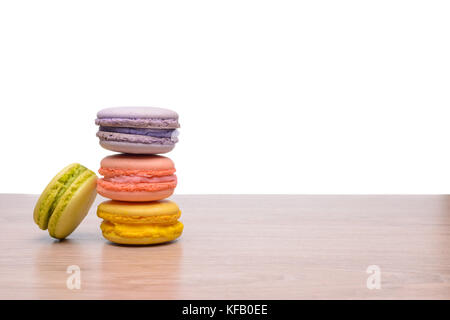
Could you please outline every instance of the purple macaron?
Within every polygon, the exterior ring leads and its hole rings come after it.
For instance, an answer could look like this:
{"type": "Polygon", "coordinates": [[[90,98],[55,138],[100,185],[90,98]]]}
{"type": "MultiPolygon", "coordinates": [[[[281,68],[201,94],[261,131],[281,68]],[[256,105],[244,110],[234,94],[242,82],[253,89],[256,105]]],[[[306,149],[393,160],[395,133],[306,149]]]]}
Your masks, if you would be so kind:
{"type": "Polygon", "coordinates": [[[100,140],[100,145],[104,148],[113,151],[136,154],[157,154],[166,153],[172,150],[178,140],[178,131],[176,130],[179,126],[177,113],[171,110],[154,107],[116,107],[101,110],[97,114],[96,124],[100,126],[99,131],[96,133],[100,140]]]}

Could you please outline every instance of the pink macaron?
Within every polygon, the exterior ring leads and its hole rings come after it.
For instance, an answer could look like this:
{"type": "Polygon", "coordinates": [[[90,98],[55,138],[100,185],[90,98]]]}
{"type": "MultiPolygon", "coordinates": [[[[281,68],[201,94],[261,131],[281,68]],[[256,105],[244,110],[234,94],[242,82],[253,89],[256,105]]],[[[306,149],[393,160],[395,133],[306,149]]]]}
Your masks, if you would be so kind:
{"type": "Polygon", "coordinates": [[[105,157],[101,162],[101,167],[98,172],[104,177],[97,181],[97,191],[100,195],[114,200],[125,201],[135,201],[140,202],[160,200],[168,197],[172,195],[177,184],[177,178],[175,174],[175,167],[173,161],[167,157],[155,155],[141,155],[119,154],[105,157]]]}

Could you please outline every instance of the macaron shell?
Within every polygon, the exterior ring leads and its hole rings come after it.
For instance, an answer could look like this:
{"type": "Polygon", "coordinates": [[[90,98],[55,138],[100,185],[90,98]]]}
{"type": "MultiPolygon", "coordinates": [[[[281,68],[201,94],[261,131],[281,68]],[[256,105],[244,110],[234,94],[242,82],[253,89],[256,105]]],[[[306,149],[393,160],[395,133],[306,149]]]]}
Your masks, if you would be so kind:
{"type": "Polygon", "coordinates": [[[131,224],[174,224],[182,214],[178,206],[175,202],[167,200],[141,203],[131,202],[124,202],[109,200],[111,201],[106,201],[100,204],[97,209],[97,214],[99,217],[114,223],[131,224]]]}
{"type": "Polygon", "coordinates": [[[150,216],[141,216],[119,215],[113,214],[102,211],[97,212],[98,217],[113,223],[122,224],[147,224],[168,225],[173,224],[177,222],[181,215],[180,211],[175,214],[171,214],[150,216]]]}
{"type": "Polygon", "coordinates": [[[178,206],[175,202],[168,200],[164,200],[146,203],[136,203],[124,202],[109,200],[110,201],[105,201],[100,204],[97,209],[99,213],[100,212],[117,215],[124,216],[128,216],[151,217],[161,215],[172,215],[179,214],[180,210],[178,206]]]}
{"type": "Polygon", "coordinates": [[[157,107],[112,107],[100,110],[97,114],[97,118],[128,118],[132,119],[141,118],[149,118],[172,119],[178,119],[178,115],[175,111],[168,109],[157,107]]]}
{"type": "Polygon", "coordinates": [[[50,235],[55,238],[60,239],[64,239],[75,230],[87,214],[92,204],[96,197],[96,186],[97,176],[92,171],[88,170],[75,180],[73,184],[68,191],[55,208],[54,212],[50,218],[48,229],[50,235]]]}
{"type": "Polygon", "coordinates": [[[174,162],[170,158],[162,156],[155,155],[151,156],[129,155],[125,154],[114,155],[108,156],[102,159],[100,164],[102,168],[115,168],[119,169],[140,170],[162,170],[175,169],[174,162]]]}
{"type": "Polygon", "coordinates": [[[171,237],[173,238],[163,237],[159,237],[155,238],[155,237],[132,238],[121,237],[113,233],[109,233],[103,232],[103,237],[110,241],[114,243],[125,245],[150,245],[166,243],[174,240],[178,238],[180,236],[171,237]]]}
{"type": "Polygon", "coordinates": [[[176,129],[180,127],[177,119],[169,119],[147,118],[138,118],[134,119],[124,118],[97,118],[95,121],[96,125],[103,127],[111,127],[134,128],[161,129],[163,130],[170,129],[176,129]]]}
{"type": "Polygon", "coordinates": [[[133,143],[113,141],[104,141],[100,140],[100,145],[104,148],[108,150],[118,152],[132,154],[150,154],[148,155],[157,154],[162,154],[167,153],[174,149],[175,145],[176,144],[168,145],[153,144],[133,143]]]}
{"type": "Polygon", "coordinates": [[[161,200],[169,197],[174,193],[174,188],[170,189],[155,191],[118,191],[110,190],[103,188],[100,184],[97,187],[97,192],[101,195],[105,197],[113,200],[124,201],[132,201],[143,202],[161,200]]]}
{"type": "Polygon", "coordinates": [[[131,177],[135,176],[148,178],[163,177],[172,175],[176,172],[175,168],[161,169],[134,169],[116,168],[100,167],[99,172],[104,178],[121,177],[119,176],[131,177]]]}
{"type": "Polygon", "coordinates": [[[175,224],[166,226],[146,225],[137,225],[115,224],[104,220],[101,225],[102,234],[107,239],[115,243],[131,245],[142,245],[157,244],[172,241],[181,236],[184,227],[181,222],[176,222],[175,224]]]}
{"type": "Polygon", "coordinates": [[[158,137],[143,135],[136,134],[120,133],[105,131],[98,131],[96,135],[101,141],[109,141],[131,143],[136,143],[154,145],[162,145],[164,146],[169,145],[173,145],[178,142],[178,137],[158,137]]]}
{"type": "Polygon", "coordinates": [[[155,107],[115,107],[111,108],[107,108],[102,110],[97,113],[97,118],[95,122],[97,125],[111,127],[145,128],[164,129],[175,129],[180,127],[178,120],[178,114],[172,110],[155,107]]]}

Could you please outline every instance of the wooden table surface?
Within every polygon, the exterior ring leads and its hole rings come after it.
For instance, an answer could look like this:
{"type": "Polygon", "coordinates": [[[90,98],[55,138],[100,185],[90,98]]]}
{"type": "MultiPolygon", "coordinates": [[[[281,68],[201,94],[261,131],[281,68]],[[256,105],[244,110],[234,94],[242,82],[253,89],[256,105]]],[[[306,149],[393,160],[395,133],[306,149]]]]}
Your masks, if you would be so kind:
{"type": "MultiPolygon", "coordinates": [[[[164,245],[141,247],[130,247],[114,245],[102,238],[95,206],[77,230],[64,242],[55,241],[33,223],[32,212],[37,195],[1,194],[0,199],[0,299],[419,299],[450,299],[450,197],[445,195],[427,196],[341,196],[337,195],[315,196],[287,195],[185,195],[172,197],[181,207],[185,230],[180,240],[164,245]],[[369,265],[378,265],[381,273],[381,289],[369,290],[365,284],[369,275],[366,270],[369,265]],[[68,289],[66,283],[68,276],[67,267],[71,265],[78,265],[81,271],[81,289],[68,289]]],[[[98,197],[96,204],[105,199],[98,197]]]]}

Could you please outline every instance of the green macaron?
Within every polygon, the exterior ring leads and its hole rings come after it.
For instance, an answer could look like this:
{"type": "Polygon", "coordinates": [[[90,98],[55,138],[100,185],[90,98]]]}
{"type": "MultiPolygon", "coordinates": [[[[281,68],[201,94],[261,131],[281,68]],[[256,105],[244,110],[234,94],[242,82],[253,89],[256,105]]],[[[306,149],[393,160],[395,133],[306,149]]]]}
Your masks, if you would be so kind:
{"type": "Polygon", "coordinates": [[[77,163],[66,166],[49,183],[39,198],[34,209],[34,222],[43,230],[48,229],[50,236],[57,239],[63,239],[72,233],[85,217],[89,210],[96,196],[96,183],[97,177],[94,172],[77,163]]]}

